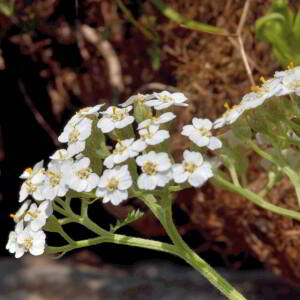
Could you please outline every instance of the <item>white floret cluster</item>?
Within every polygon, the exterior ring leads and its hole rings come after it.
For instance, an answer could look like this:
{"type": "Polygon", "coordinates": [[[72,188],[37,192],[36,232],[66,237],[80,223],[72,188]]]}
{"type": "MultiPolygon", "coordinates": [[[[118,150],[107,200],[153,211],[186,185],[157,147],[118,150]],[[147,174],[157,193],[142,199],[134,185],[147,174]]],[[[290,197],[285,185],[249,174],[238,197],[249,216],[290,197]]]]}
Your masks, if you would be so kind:
{"type": "Polygon", "coordinates": [[[261,105],[270,98],[284,96],[294,94],[300,97],[300,67],[296,67],[285,71],[275,72],[274,77],[266,81],[262,76],[261,81],[263,82],[262,86],[258,86],[254,88],[254,91],[249,93],[244,96],[239,104],[234,106],[226,111],[221,117],[214,121],[213,126],[214,129],[220,128],[226,125],[234,123],[245,111],[253,109],[261,105]]]}
{"type": "Polygon", "coordinates": [[[265,82],[255,91],[244,96],[240,104],[230,109],[220,118],[213,122],[208,119],[192,118],[192,124],[183,126],[181,133],[192,142],[193,150],[185,150],[183,154],[183,162],[175,163],[168,149],[168,144],[170,137],[170,123],[177,117],[172,111],[174,106],[185,107],[187,98],[181,93],[172,93],[165,91],[148,95],[134,95],[118,107],[112,106],[102,111],[103,104],[83,109],[76,113],[67,124],[58,139],[62,143],[67,144],[66,149],[60,149],[50,156],[50,161],[45,169],[43,160],[31,168],[26,169],[20,177],[24,181],[21,186],[19,200],[22,204],[21,208],[12,216],[16,224],[15,230],[10,233],[6,248],[17,257],[21,257],[24,253],[29,252],[34,255],[39,255],[44,252],[46,244],[46,236],[43,230],[48,218],[53,214],[53,202],[58,197],[63,197],[70,193],[77,192],[84,197],[83,193],[92,193],[97,197],[102,198],[103,203],[110,202],[114,205],[118,205],[129,198],[131,191],[136,190],[150,193],[157,189],[162,189],[171,184],[185,184],[186,186],[201,187],[213,174],[211,165],[200,152],[203,146],[213,151],[222,147],[222,141],[213,135],[213,130],[234,122],[247,110],[252,109],[262,104],[271,97],[292,94],[300,95],[300,67],[282,72],[275,73],[275,77],[265,82]],[[111,151],[107,150],[103,161],[105,169],[100,172],[93,163],[93,157],[98,156],[100,143],[92,141],[95,131],[113,141],[114,145],[111,151]],[[147,112],[144,118],[139,116],[139,122],[135,129],[131,126],[137,118],[130,113],[138,111],[137,106],[142,107],[139,111],[147,112]],[[89,149],[90,145],[97,148],[89,149]],[[89,155],[93,151],[93,155],[89,155]]]}

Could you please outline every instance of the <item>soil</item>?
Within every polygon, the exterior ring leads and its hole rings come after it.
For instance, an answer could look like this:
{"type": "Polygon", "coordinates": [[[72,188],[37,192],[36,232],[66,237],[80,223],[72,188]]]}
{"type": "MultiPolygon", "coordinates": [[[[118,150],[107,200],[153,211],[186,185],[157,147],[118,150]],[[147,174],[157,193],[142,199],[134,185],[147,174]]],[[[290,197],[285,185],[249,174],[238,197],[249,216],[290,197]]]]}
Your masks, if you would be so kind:
{"type": "MultiPolygon", "coordinates": [[[[75,265],[69,261],[62,261],[58,262],[44,258],[26,257],[20,261],[12,259],[0,260],[0,300],[48,300],[52,299],[63,300],[71,299],[78,300],[102,300],[106,299],[115,300],[152,300],[156,299],[163,300],[179,300],[184,298],[188,300],[205,299],[221,300],[225,298],[216,290],[198,273],[187,267],[181,267],[161,261],[152,261],[142,262],[126,267],[111,266],[103,265],[98,268],[79,264],[75,265]]],[[[300,290],[287,285],[275,277],[262,271],[232,272],[225,270],[217,270],[250,300],[271,300],[287,298],[293,300],[299,299],[300,290]]]]}

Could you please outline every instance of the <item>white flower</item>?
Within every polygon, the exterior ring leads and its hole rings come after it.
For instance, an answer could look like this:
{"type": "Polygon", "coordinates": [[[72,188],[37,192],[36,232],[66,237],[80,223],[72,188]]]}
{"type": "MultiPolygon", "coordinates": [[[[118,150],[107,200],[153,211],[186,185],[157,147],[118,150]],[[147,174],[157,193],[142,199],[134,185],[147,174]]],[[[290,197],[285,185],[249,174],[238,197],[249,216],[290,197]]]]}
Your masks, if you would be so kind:
{"type": "Polygon", "coordinates": [[[139,141],[134,141],[134,138],[130,138],[132,139],[127,139],[120,141],[116,144],[115,148],[112,154],[107,157],[104,161],[104,165],[108,168],[112,168],[115,164],[119,164],[126,161],[127,159],[132,158],[138,155],[139,153],[140,152],[144,150],[143,144],[139,141]]]}
{"type": "Polygon", "coordinates": [[[145,105],[152,107],[154,107],[154,109],[159,110],[165,109],[173,105],[178,106],[188,106],[188,104],[184,103],[187,99],[183,93],[177,93],[179,92],[173,93],[173,94],[167,91],[162,91],[164,92],[157,93],[153,93],[153,100],[145,101],[145,105]]]}
{"type": "Polygon", "coordinates": [[[219,148],[222,147],[222,142],[216,137],[212,136],[212,135],[211,131],[213,123],[208,119],[204,119],[194,118],[193,117],[192,122],[193,125],[185,125],[181,133],[182,135],[186,136],[199,147],[207,146],[210,150],[214,150],[219,148]]]}
{"type": "Polygon", "coordinates": [[[156,186],[160,187],[164,187],[172,178],[171,166],[171,162],[169,158],[167,153],[162,152],[158,153],[152,151],[148,153],[140,156],[136,160],[137,164],[142,168],[143,173],[139,177],[137,182],[140,189],[149,190],[155,190],[156,186]]]}
{"type": "Polygon", "coordinates": [[[139,130],[140,139],[136,142],[139,142],[139,148],[144,150],[148,145],[156,145],[161,143],[165,140],[169,138],[170,136],[169,132],[166,130],[159,130],[159,127],[155,126],[150,126],[150,127],[143,129],[139,130]]]}
{"type": "Polygon", "coordinates": [[[134,122],[134,117],[129,115],[129,113],[132,109],[132,105],[125,108],[119,108],[114,106],[110,106],[106,111],[100,113],[104,116],[99,120],[96,127],[100,128],[103,133],[107,133],[113,131],[114,129],[118,129],[126,127],[132,123],[134,122]]]}
{"type": "Polygon", "coordinates": [[[74,161],[70,159],[68,160],[62,160],[64,161],[54,160],[48,164],[48,170],[45,172],[47,176],[46,176],[45,180],[41,186],[41,191],[44,198],[50,200],[54,200],[57,196],[61,197],[65,196],[68,190],[67,179],[69,171],[71,168],[74,161]]]}
{"type": "Polygon", "coordinates": [[[15,230],[10,232],[7,244],[6,243],[6,248],[9,252],[13,254],[14,253],[16,258],[17,258],[21,257],[24,253],[24,251],[23,246],[18,244],[17,240],[18,236],[22,232],[24,228],[24,224],[23,221],[21,221],[15,225],[15,230]]]}
{"type": "Polygon", "coordinates": [[[128,98],[124,103],[120,104],[121,107],[126,107],[130,105],[137,104],[144,104],[144,102],[151,99],[152,97],[151,95],[145,94],[136,94],[138,95],[134,95],[128,98]]]}
{"type": "Polygon", "coordinates": [[[50,157],[51,160],[58,161],[63,161],[68,160],[72,158],[72,155],[69,154],[67,150],[63,149],[59,149],[61,150],[58,150],[51,156],[50,157]]]}
{"type": "Polygon", "coordinates": [[[45,241],[46,237],[45,233],[41,230],[37,231],[32,231],[30,225],[27,225],[24,230],[17,234],[17,241],[19,249],[19,250],[18,254],[16,251],[16,256],[21,257],[25,253],[29,251],[31,254],[36,256],[39,255],[43,254],[45,249],[45,241]]]}
{"type": "Polygon", "coordinates": [[[9,215],[12,217],[15,222],[15,223],[19,223],[22,220],[24,215],[29,207],[31,203],[31,201],[30,200],[26,200],[21,206],[18,211],[14,214],[9,215]]]}
{"type": "Polygon", "coordinates": [[[90,118],[91,119],[94,117],[98,117],[99,113],[100,108],[106,104],[100,104],[93,107],[86,107],[82,109],[79,110],[69,121],[67,125],[67,126],[71,126],[73,127],[75,126],[84,119],[86,118],[90,118]]]}
{"type": "Polygon", "coordinates": [[[19,178],[24,179],[28,179],[33,177],[34,175],[39,174],[41,173],[39,172],[44,170],[43,165],[43,160],[39,162],[34,165],[33,170],[32,168],[28,168],[24,170],[24,171],[19,178]]]}
{"type": "Polygon", "coordinates": [[[211,171],[211,166],[208,162],[204,162],[201,154],[197,152],[194,152],[186,150],[183,152],[184,160],[181,164],[175,164],[172,166],[174,182],[178,183],[182,183],[188,181],[188,183],[194,187],[199,187],[203,185],[209,178],[213,176],[212,169],[211,171]]]}
{"type": "Polygon", "coordinates": [[[30,208],[29,209],[25,215],[24,220],[25,222],[29,222],[29,227],[30,225],[31,230],[36,231],[40,230],[46,223],[47,218],[52,215],[53,211],[51,202],[47,200],[41,203],[38,208],[36,203],[31,204],[30,208]]]}
{"type": "Polygon", "coordinates": [[[213,129],[221,128],[222,127],[226,125],[234,123],[244,112],[246,109],[246,107],[242,104],[241,104],[233,106],[230,110],[229,108],[221,117],[214,121],[213,125],[213,129]]]}
{"type": "Polygon", "coordinates": [[[298,67],[285,71],[285,73],[282,79],[282,83],[285,88],[290,92],[288,93],[295,93],[296,95],[300,95],[300,67],[298,67]]]}
{"type": "Polygon", "coordinates": [[[45,179],[44,168],[42,168],[43,164],[43,160],[35,165],[33,169],[27,168],[20,177],[21,179],[27,178],[23,184],[22,184],[19,195],[19,202],[23,202],[30,194],[36,200],[44,200],[44,198],[41,192],[40,188],[45,179]]]}
{"type": "Polygon", "coordinates": [[[176,116],[175,114],[171,112],[168,112],[163,114],[158,117],[153,117],[150,119],[145,120],[140,123],[139,122],[138,129],[143,129],[152,126],[158,126],[161,124],[166,123],[176,118],[176,116]]]}
{"type": "Polygon", "coordinates": [[[114,205],[119,205],[120,203],[128,198],[128,192],[127,190],[131,187],[132,183],[132,179],[128,169],[127,165],[122,166],[118,166],[113,169],[108,169],[104,170],[103,174],[100,179],[98,187],[96,191],[96,197],[103,197],[103,203],[111,202],[114,205]]]}
{"type": "Polygon", "coordinates": [[[78,192],[89,192],[95,188],[98,185],[99,181],[99,177],[97,174],[93,173],[91,168],[89,167],[90,163],[90,159],[86,157],[84,157],[79,160],[74,162],[70,168],[70,169],[65,171],[67,175],[67,183],[71,189],[72,189],[78,192]]]}
{"type": "Polygon", "coordinates": [[[274,96],[281,96],[286,94],[286,90],[282,84],[280,79],[274,78],[276,79],[270,79],[266,81],[263,81],[263,85],[261,87],[257,86],[255,89],[255,92],[252,92],[245,95],[242,99],[241,103],[240,103],[244,108],[246,110],[255,108],[261,105],[268,99],[274,96]]]}
{"type": "Polygon", "coordinates": [[[67,148],[68,153],[72,156],[81,152],[85,149],[85,142],[87,138],[91,135],[92,127],[92,120],[85,118],[84,118],[75,126],[71,125],[67,125],[62,133],[58,138],[59,142],[64,143],[68,143],[68,150],[67,148]]]}

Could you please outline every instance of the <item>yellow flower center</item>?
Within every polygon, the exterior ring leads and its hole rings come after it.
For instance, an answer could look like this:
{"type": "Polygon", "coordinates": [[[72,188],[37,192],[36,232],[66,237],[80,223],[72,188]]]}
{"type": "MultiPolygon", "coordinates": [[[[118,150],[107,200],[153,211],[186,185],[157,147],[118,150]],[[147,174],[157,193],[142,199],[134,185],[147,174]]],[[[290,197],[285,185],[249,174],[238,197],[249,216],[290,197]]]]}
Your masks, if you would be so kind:
{"type": "Polygon", "coordinates": [[[30,194],[34,193],[37,189],[37,186],[34,184],[29,180],[28,179],[25,183],[26,185],[26,189],[29,194],[30,194]]]}
{"type": "Polygon", "coordinates": [[[111,117],[113,120],[114,121],[120,121],[124,119],[128,115],[125,110],[117,108],[118,107],[113,106],[112,108],[112,112],[113,112],[111,116],[111,117]]]}
{"type": "Polygon", "coordinates": [[[74,129],[69,133],[68,138],[69,143],[73,143],[77,142],[80,135],[80,131],[76,128],[72,128],[74,129]]]}
{"type": "Polygon", "coordinates": [[[54,173],[50,178],[50,183],[52,187],[54,187],[60,184],[61,176],[60,174],[56,173],[54,173]]]}
{"type": "Polygon", "coordinates": [[[36,211],[28,211],[27,214],[29,215],[34,219],[35,219],[40,215],[40,211],[38,210],[34,210],[36,211]]]}
{"type": "Polygon", "coordinates": [[[294,62],[289,62],[288,66],[288,70],[293,69],[295,66],[294,62]]]}
{"type": "Polygon", "coordinates": [[[166,95],[162,96],[158,99],[162,102],[165,103],[173,102],[172,101],[174,100],[172,98],[166,95]]]}
{"type": "Polygon", "coordinates": [[[24,245],[25,249],[30,250],[32,248],[33,244],[32,238],[27,238],[26,240],[25,238],[24,245]]]}
{"type": "Polygon", "coordinates": [[[29,172],[27,173],[32,174],[33,171],[32,168],[27,168],[27,170],[26,168],[24,172],[29,172]]]}
{"type": "Polygon", "coordinates": [[[92,172],[92,169],[90,168],[86,168],[82,169],[77,172],[76,171],[76,175],[81,179],[84,180],[88,179],[88,178],[92,172]]]}
{"type": "Polygon", "coordinates": [[[184,162],[184,166],[182,167],[184,167],[184,171],[186,172],[193,173],[197,168],[197,166],[195,164],[191,163],[184,162]]]}
{"type": "Polygon", "coordinates": [[[143,171],[148,175],[155,175],[156,173],[156,169],[157,165],[149,161],[145,163],[143,167],[143,171]]]}
{"type": "Polygon", "coordinates": [[[111,192],[115,191],[117,189],[119,182],[117,179],[113,178],[109,181],[109,182],[107,186],[107,189],[111,192]]]}
{"type": "Polygon", "coordinates": [[[198,130],[198,131],[201,136],[209,137],[213,136],[212,135],[211,131],[205,128],[201,128],[199,129],[198,130]]]}

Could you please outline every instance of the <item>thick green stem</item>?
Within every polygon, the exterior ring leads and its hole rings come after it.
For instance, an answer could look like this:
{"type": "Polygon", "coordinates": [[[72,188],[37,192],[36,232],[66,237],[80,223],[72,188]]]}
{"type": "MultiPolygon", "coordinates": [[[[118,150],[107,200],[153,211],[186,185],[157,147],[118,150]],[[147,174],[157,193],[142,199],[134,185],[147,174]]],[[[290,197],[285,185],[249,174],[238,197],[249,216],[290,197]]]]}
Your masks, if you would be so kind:
{"type": "Polygon", "coordinates": [[[149,194],[142,199],[145,203],[158,218],[175,246],[180,254],[178,255],[199,272],[211,283],[229,299],[238,300],[245,300],[245,298],[236,290],[221,276],[207,263],[194,252],[184,241],[181,237],[176,228],[173,222],[172,215],[172,202],[171,195],[167,189],[166,192],[161,194],[163,205],[163,210],[157,213],[157,201],[154,196],[149,194]],[[163,215],[160,215],[162,211],[163,215]]]}
{"type": "Polygon", "coordinates": [[[286,216],[293,219],[300,220],[300,213],[295,211],[291,211],[291,210],[279,207],[270,203],[266,201],[261,197],[255,193],[247,189],[236,186],[230,182],[218,175],[215,175],[211,181],[213,183],[225,189],[239,194],[243,196],[252,202],[259,206],[263,208],[279,215],[286,216]]]}

